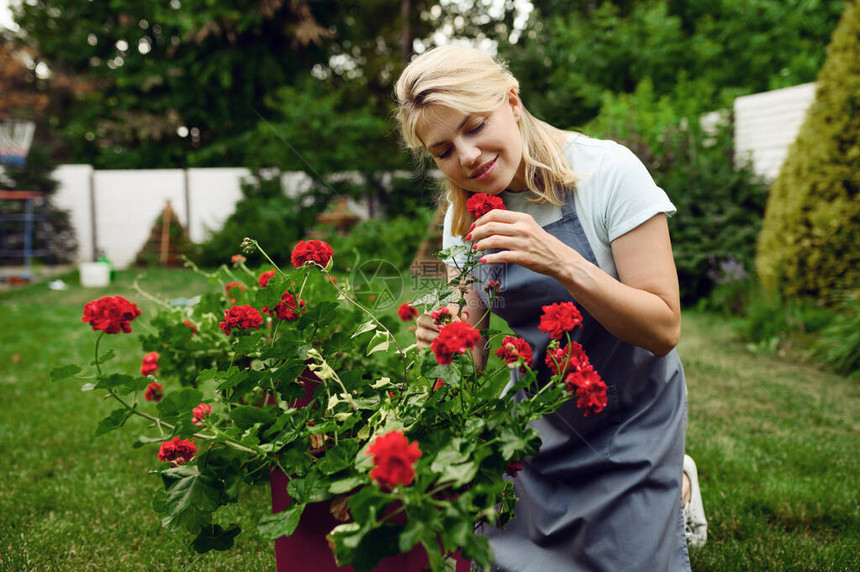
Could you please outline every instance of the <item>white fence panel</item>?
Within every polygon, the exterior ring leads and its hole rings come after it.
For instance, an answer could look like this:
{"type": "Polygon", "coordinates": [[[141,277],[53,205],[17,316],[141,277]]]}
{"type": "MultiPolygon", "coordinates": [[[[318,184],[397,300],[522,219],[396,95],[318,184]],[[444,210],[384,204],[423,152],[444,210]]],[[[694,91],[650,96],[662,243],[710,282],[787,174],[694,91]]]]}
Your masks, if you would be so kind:
{"type": "Polygon", "coordinates": [[[77,261],[91,261],[94,250],[92,207],[90,192],[90,182],[93,172],[92,165],[60,165],[52,173],[52,177],[60,183],[51,198],[54,205],[70,212],[70,221],[75,233],[78,242],[77,261]]]}
{"type": "Polygon", "coordinates": [[[188,195],[190,218],[188,229],[190,239],[194,242],[202,242],[206,240],[211,232],[220,229],[224,222],[235,210],[235,205],[241,198],[241,180],[250,174],[249,170],[244,168],[202,168],[188,170],[188,195]]]}
{"type": "Polygon", "coordinates": [[[95,201],[96,239],[97,248],[101,249],[117,268],[125,268],[130,265],[146,241],[156,218],[170,200],[174,212],[183,225],[187,224],[187,215],[185,205],[185,174],[182,169],[164,170],[133,170],[95,171],[93,180],[95,201]]]}
{"type": "Polygon", "coordinates": [[[734,102],[735,123],[735,156],[737,161],[752,160],[754,170],[768,181],[772,181],[778,174],[787,154],[788,148],[795,140],[805,117],[807,109],[814,100],[815,92],[815,83],[808,83],[788,88],[739,97],[734,102]]]}

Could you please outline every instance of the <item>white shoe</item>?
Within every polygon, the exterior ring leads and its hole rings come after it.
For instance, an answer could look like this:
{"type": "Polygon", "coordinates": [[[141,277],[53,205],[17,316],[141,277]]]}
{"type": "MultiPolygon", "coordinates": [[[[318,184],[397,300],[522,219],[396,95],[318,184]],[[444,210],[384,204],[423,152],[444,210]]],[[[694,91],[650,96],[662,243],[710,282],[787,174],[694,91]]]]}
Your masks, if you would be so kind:
{"type": "Polygon", "coordinates": [[[683,471],[687,476],[690,482],[691,492],[691,498],[683,508],[685,519],[685,533],[688,543],[691,547],[698,548],[704,546],[707,540],[707,519],[706,519],[699,485],[696,465],[692,458],[685,454],[683,467],[683,471]]]}

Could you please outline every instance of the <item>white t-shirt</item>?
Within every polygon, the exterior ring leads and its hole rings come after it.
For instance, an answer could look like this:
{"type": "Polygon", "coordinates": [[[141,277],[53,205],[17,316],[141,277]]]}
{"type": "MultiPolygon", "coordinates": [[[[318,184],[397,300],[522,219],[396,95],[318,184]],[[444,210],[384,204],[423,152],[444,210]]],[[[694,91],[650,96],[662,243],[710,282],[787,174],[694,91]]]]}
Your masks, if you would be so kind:
{"type": "MultiPolygon", "coordinates": [[[[594,139],[581,134],[569,133],[563,151],[571,167],[580,177],[576,184],[573,196],[578,217],[600,268],[617,279],[617,273],[610,246],[612,241],[637,227],[659,213],[674,214],[676,209],[664,191],[657,186],[641,161],[627,148],[613,141],[594,139]]],[[[527,192],[516,193],[505,191],[500,194],[508,210],[531,214],[538,224],[545,226],[562,218],[562,209],[549,203],[536,204],[528,200],[534,196],[527,192]]],[[[444,221],[443,234],[443,248],[466,244],[462,238],[451,234],[452,210],[449,205],[444,221]]],[[[455,258],[460,265],[466,260],[464,255],[455,258]]]]}

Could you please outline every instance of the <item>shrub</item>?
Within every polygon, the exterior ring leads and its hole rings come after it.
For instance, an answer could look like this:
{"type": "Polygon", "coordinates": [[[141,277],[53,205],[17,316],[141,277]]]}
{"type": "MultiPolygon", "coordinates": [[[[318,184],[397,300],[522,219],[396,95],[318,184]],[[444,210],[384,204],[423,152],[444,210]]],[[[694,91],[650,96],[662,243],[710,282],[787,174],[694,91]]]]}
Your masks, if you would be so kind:
{"type": "MultiPolygon", "coordinates": [[[[688,121],[684,115],[689,113],[695,118],[695,107],[685,102],[676,104],[668,97],[656,98],[647,81],[632,95],[606,96],[600,118],[589,126],[589,132],[624,143],[645,163],[658,185],[665,190],[678,209],[670,221],[674,254],[680,282],[682,302],[689,304],[708,297],[720,277],[713,270],[732,260],[741,270],[752,269],[755,241],[759,231],[766,198],[766,187],[755,175],[749,165],[735,166],[731,120],[722,121],[713,132],[705,132],[697,121],[688,121]]],[[[691,93],[696,91],[695,85],[689,87],[691,93]]]]}
{"type": "Polygon", "coordinates": [[[801,296],[836,304],[843,292],[860,287],[860,201],[857,196],[860,189],[860,97],[860,9],[856,2],[847,2],[842,19],[833,36],[825,63],[818,78],[815,101],[807,113],[806,119],[770,192],[756,263],[757,272],[764,286],[786,298],[801,296]]]}
{"type": "MultiPolygon", "coordinates": [[[[239,252],[239,244],[245,236],[258,237],[267,244],[270,256],[278,263],[289,263],[291,250],[313,223],[316,215],[324,207],[324,201],[309,197],[308,205],[303,205],[301,198],[290,198],[283,193],[279,177],[264,176],[258,171],[253,178],[242,185],[243,200],[237,203],[235,212],[228,217],[221,229],[211,235],[207,241],[200,245],[199,263],[204,266],[214,267],[239,252]]],[[[248,257],[249,265],[258,265],[263,261],[257,253],[248,257]]]]}

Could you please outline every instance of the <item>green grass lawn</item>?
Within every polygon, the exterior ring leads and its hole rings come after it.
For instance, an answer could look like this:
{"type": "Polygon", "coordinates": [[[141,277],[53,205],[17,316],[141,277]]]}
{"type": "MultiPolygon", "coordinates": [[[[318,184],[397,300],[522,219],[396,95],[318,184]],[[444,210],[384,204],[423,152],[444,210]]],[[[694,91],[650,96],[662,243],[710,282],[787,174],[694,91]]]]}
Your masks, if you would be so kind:
{"type": "MultiPolygon", "coordinates": [[[[116,364],[133,371],[139,367],[142,352],[134,334],[145,331],[155,305],[131,289],[135,272],[121,272],[111,288],[86,290],[74,285],[65,291],[50,291],[44,283],[0,295],[0,451],[2,455],[0,490],[0,570],[274,570],[274,554],[271,544],[257,537],[255,521],[269,510],[269,489],[245,490],[245,502],[220,520],[239,522],[244,529],[232,551],[197,555],[186,548],[187,537],[164,532],[150,505],[152,491],[161,484],[147,472],[157,466],[156,447],[131,448],[143,426],[133,419],[124,429],[94,438],[95,425],[114,406],[91,393],[82,393],[76,381],[49,382],[50,369],[64,363],[88,364],[96,334],[80,320],[82,305],[98,296],[120,294],[136,302],[145,314],[132,324],[134,335],[107,336],[104,347],[117,350],[116,364]]],[[[854,381],[776,357],[750,355],[732,340],[731,326],[708,314],[686,313],[680,350],[688,376],[689,402],[688,450],[697,462],[710,529],[708,545],[691,553],[693,570],[860,570],[860,503],[856,475],[860,473],[860,386],[854,381]]],[[[205,280],[185,271],[152,270],[140,281],[144,289],[163,298],[191,296],[205,288],[205,280]]]]}

